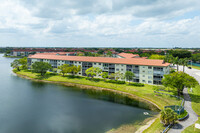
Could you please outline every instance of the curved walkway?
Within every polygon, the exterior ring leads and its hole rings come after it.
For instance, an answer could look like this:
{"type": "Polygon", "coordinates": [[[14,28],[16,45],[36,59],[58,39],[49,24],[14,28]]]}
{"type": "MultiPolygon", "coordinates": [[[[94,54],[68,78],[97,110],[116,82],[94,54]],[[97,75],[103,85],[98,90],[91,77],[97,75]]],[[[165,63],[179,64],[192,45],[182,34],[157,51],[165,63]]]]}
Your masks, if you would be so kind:
{"type": "MultiPolygon", "coordinates": [[[[181,133],[184,129],[193,124],[198,120],[198,116],[197,115],[193,110],[191,105],[191,101],[190,97],[188,93],[188,89],[186,88],[184,88],[183,93],[185,101],[184,107],[187,111],[189,113],[189,117],[186,120],[182,121],[181,121],[177,124],[172,127],[168,132],[169,133],[181,133]]],[[[185,72],[192,76],[200,83],[200,74],[199,76],[200,70],[194,69],[189,69],[185,67],[185,72]]],[[[179,67],[180,70],[182,70],[182,67],[179,67]]]]}

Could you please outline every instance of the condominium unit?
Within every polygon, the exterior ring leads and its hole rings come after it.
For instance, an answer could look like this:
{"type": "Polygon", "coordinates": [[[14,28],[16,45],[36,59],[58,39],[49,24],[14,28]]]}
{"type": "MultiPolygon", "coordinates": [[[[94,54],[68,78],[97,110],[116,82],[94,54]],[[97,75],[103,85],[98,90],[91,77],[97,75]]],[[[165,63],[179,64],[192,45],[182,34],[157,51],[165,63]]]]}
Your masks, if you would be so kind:
{"type": "MultiPolygon", "coordinates": [[[[51,64],[53,68],[57,68],[62,65],[65,64],[73,65],[77,66],[81,66],[82,70],[76,75],[85,76],[87,76],[85,72],[88,68],[93,67],[97,67],[101,68],[103,72],[108,72],[109,75],[113,73],[119,72],[124,74],[127,72],[125,71],[130,71],[134,73],[135,75],[133,82],[136,82],[148,84],[161,84],[161,81],[163,77],[163,75],[168,74],[169,74],[169,66],[170,64],[165,62],[162,60],[156,60],[143,58],[132,54],[132,56],[125,53],[121,54],[120,58],[102,57],[96,57],[76,56],[69,56],[58,54],[38,53],[39,54],[31,55],[28,58],[28,65],[30,66],[35,62],[41,61],[43,62],[47,62],[51,64]]],[[[98,75],[95,77],[100,78],[102,77],[98,75]]]]}

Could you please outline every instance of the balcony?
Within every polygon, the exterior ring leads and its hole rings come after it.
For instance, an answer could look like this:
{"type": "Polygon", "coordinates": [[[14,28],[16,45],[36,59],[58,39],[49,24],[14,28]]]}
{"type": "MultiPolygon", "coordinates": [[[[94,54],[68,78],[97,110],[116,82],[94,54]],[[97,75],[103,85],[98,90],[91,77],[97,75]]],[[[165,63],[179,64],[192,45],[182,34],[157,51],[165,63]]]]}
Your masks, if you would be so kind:
{"type": "Polygon", "coordinates": [[[110,69],[107,67],[103,67],[102,71],[103,70],[104,71],[108,71],[110,69]]]}
{"type": "Polygon", "coordinates": [[[163,79],[161,78],[153,78],[153,80],[161,81],[163,79]]]}
{"type": "Polygon", "coordinates": [[[153,71],[153,74],[157,74],[164,75],[164,71],[153,71]]]}

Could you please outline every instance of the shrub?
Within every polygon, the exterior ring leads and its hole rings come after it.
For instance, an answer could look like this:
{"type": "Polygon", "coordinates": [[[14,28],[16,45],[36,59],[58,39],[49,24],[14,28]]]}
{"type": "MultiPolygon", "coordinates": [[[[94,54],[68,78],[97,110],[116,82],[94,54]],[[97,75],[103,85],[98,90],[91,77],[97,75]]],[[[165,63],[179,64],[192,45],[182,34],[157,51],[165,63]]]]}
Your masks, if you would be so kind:
{"type": "Polygon", "coordinates": [[[125,84],[125,81],[121,81],[113,80],[106,80],[106,82],[111,83],[121,84],[125,84]]]}
{"type": "Polygon", "coordinates": [[[179,115],[178,114],[178,119],[180,119],[186,116],[187,116],[188,113],[185,109],[184,112],[179,115]]]}
{"type": "Polygon", "coordinates": [[[125,81],[117,81],[117,84],[125,84],[125,81]]]}
{"type": "Polygon", "coordinates": [[[15,73],[19,71],[17,69],[13,69],[14,74],[15,73]]]}
{"type": "Polygon", "coordinates": [[[141,87],[145,86],[144,85],[143,83],[130,83],[130,85],[141,87]]]}

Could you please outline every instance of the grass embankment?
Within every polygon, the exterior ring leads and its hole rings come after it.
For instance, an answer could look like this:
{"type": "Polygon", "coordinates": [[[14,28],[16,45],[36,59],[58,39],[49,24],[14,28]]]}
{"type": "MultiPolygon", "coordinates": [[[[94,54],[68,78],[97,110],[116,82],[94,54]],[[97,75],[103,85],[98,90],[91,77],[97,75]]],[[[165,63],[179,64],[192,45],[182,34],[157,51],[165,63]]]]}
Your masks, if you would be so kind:
{"type": "Polygon", "coordinates": [[[164,125],[160,123],[160,119],[158,118],[157,118],[150,127],[146,129],[143,133],[159,133],[165,129],[167,127],[162,126],[164,125]]]}
{"type": "Polygon", "coordinates": [[[200,67],[198,66],[193,66],[189,65],[189,67],[193,67],[192,68],[200,70],[200,67]]]}
{"type": "Polygon", "coordinates": [[[149,118],[148,118],[141,122],[137,122],[129,124],[127,124],[123,125],[116,129],[112,129],[106,132],[107,133],[141,133],[144,129],[145,131],[146,126],[147,126],[153,122],[155,118],[151,117],[149,118]]]}
{"type": "MultiPolygon", "coordinates": [[[[120,84],[108,83],[102,80],[88,80],[84,77],[76,77],[66,76],[64,77],[60,75],[54,75],[50,73],[48,73],[42,78],[39,73],[34,73],[27,71],[22,71],[24,70],[15,73],[26,76],[34,79],[47,81],[68,83],[72,83],[84,85],[93,86],[104,88],[106,88],[122,92],[128,93],[146,100],[151,102],[155,104],[161,109],[168,105],[180,105],[181,101],[181,100],[176,99],[176,98],[165,95],[159,95],[154,93],[154,86],[145,84],[145,86],[143,87],[139,87],[128,85],[128,83],[124,84],[120,84]]],[[[157,120],[144,132],[158,132],[162,131],[165,127],[160,123],[159,119],[155,119],[157,120]]],[[[169,94],[173,94],[173,92],[168,92],[169,94]]]]}
{"type": "Polygon", "coordinates": [[[23,58],[23,56],[8,56],[4,55],[3,57],[12,58],[23,58]]]}
{"type": "MultiPolygon", "coordinates": [[[[188,92],[190,95],[192,102],[192,108],[196,113],[197,115],[200,116],[200,85],[196,86],[198,87],[193,88],[193,90],[191,93],[189,89],[188,92]]],[[[190,126],[185,129],[182,133],[200,133],[200,129],[196,129],[194,126],[196,125],[194,124],[190,126]]],[[[200,117],[199,116],[198,118],[198,119],[196,123],[200,124],[200,117]]]]}

